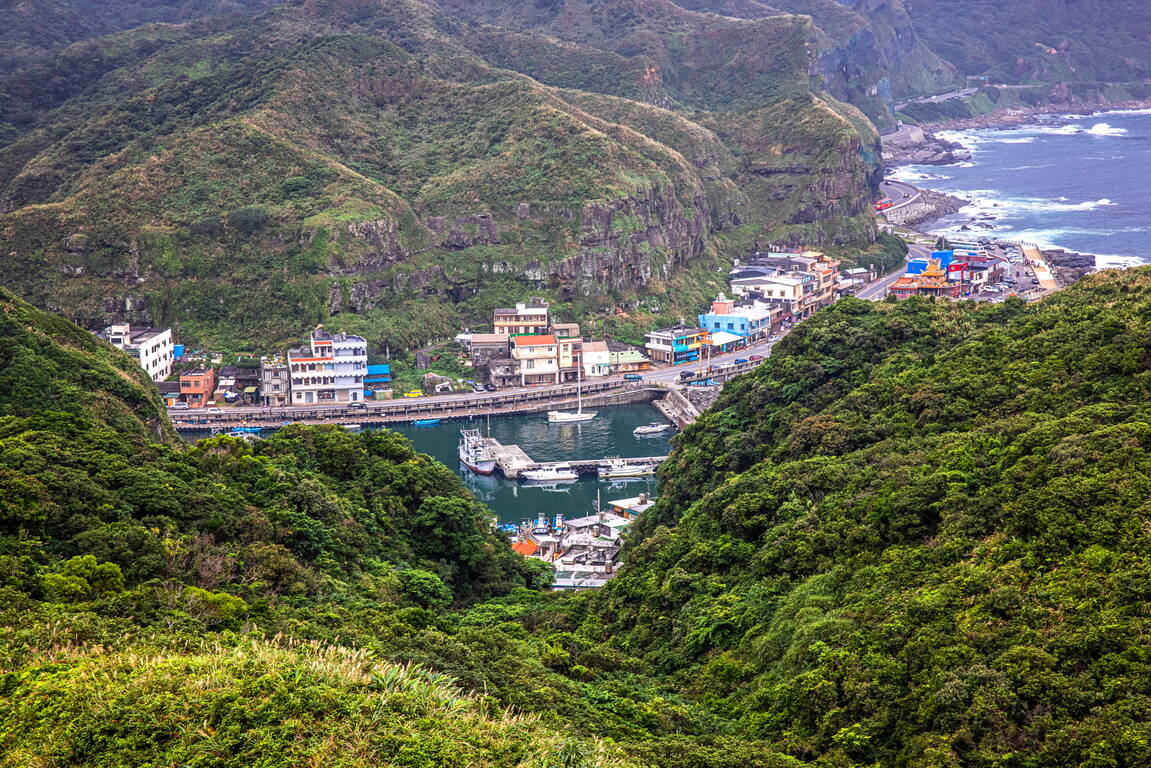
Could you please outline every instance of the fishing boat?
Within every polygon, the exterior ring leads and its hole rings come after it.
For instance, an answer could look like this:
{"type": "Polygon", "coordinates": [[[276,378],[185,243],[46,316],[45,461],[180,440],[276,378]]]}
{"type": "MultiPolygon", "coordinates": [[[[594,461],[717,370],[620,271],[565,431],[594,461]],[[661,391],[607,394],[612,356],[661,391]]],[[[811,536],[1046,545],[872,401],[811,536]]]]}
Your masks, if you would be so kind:
{"type": "Polygon", "coordinates": [[[654,422],[647,425],[636,427],[633,431],[633,435],[638,436],[651,435],[660,434],[673,428],[673,424],[660,422],[654,422]]]}
{"type": "Polygon", "coordinates": [[[543,482],[548,483],[576,481],[579,476],[569,464],[556,464],[522,470],[519,478],[529,482],[543,482]]]}
{"type": "Polygon", "coordinates": [[[493,474],[497,467],[497,460],[490,452],[479,429],[463,429],[460,433],[461,437],[458,448],[459,461],[472,472],[479,475],[488,476],[493,474]]]}
{"type": "Polygon", "coordinates": [[[362,425],[357,423],[353,423],[351,424],[344,424],[340,425],[344,430],[351,432],[360,432],[362,429],[362,425]]]}
{"type": "Polygon", "coordinates": [[[617,459],[609,459],[604,463],[597,466],[597,474],[600,479],[631,477],[641,477],[654,474],[656,470],[655,465],[630,463],[625,459],[615,458],[617,459]]]}
{"type": "Polygon", "coordinates": [[[592,411],[583,412],[582,405],[582,378],[580,374],[581,369],[577,369],[577,409],[575,412],[567,411],[547,411],[547,419],[549,423],[572,423],[588,421],[595,418],[598,412],[592,411]]]}
{"type": "Polygon", "coordinates": [[[433,426],[441,424],[441,419],[437,418],[428,418],[426,419],[421,419],[413,421],[413,426],[420,427],[433,426]]]}

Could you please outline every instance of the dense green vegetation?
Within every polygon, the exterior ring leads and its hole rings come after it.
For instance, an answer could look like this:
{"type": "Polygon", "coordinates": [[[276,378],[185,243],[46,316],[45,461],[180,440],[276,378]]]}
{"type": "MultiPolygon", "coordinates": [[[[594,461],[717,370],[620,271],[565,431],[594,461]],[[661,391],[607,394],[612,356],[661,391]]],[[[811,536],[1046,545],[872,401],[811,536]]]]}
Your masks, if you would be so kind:
{"type": "MultiPolygon", "coordinates": [[[[602,301],[605,316],[634,309],[640,297],[758,242],[868,248],[875,237],[868,202],[879,166],[874,131],[860,113],[815,90],[807,71],[811,23],[795,16],[743,21],[695,14],[664,1],[571,5],[583,20],[576,31],[506,22],[512,29],[466,23],[421,0],[298,1],[256,15],[207,18],[183,25],[151,25],[84,42],[0,79],[0,223],[7,243],[5,283],[39,306],[60,308],[82,325],[96,328],[114,317],[177,326],[185,340],[238,352],[275,348],[331,315],[353,316],[379,345],[416,347],[475,321],[494,296],[544,294],[582,310],[602,301]]],[[[691,313],[688,296],[669,310],[691,313]]]]}
{"type": "Polygon", "coordinates": [[[5,360],[58,366],[56,391],[0,386],[0,746],[0,765],[297,765],[311,760],[339,765],[698,766],[1139,766],[1147,763],[1151,694],[1146,666],[1148,539],[1151,270],[1099,273],[1035,305],[843,301],[797,328],[763,367],[727,386],[717,405],[683,434],[663,472],[660,501],[633,530],[624,570],[598,595],[550,595],[533,591],[545,574],[512,554],[453,475],[395,435],[294,427],[254,446],[221,437],[183,448],[151,423],[155,405],[124,356],[5,294],[5,360]]]}
{"type": "Polygon", "coordinates": [[[945,0],[915,0],[911,14],[917,34],[944,58],[956,65],[963,74],[989,74],[999,83],[1034,83],[1100,81],[1116,83],[1143,80],[1151,73],[1151,19],[1142,0],[1025,0],[1008,4],[997,0],[966,0],[962,4],[945,0]]]}
{"type": "Polygon", "coordinates": [[[767,366],[727,387],[716,406],[684,434],[665,470],[658,509],[642,519],[642,542],[632,549],[628,568],[600,597],[604,636],[737,719],[742,731],[803,759],[820,759],[829,765],[985,766],[1140,765],[1148,761],[1147,593],[1147,496],[1151,465],[1147,410],[1151,273],[1140,270],[1096,276],[1033,307],[1014,301],[993,308],[915,301],[881,305],[844,301],[789,336],[767,366]]]}

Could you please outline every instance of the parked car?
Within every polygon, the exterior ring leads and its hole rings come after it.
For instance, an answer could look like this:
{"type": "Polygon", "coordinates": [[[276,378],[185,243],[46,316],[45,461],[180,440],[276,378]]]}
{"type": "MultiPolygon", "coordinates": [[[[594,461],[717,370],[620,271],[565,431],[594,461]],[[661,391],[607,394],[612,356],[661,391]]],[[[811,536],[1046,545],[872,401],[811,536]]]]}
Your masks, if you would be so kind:
{"type": "Polygon", "coordinates": [[[686,370],[679,373],[679,379],[682,381],[687,380],[692,378],[696,375],[695,371],[686,370]]]}
{"type": "Polygon", "coordinates": [[[637,373],[628,373],[623,376],[624,381],[643,381],[643,376],[637,373]]]}
{"type": "Polygon", "coordinates": [[[477,383],[473,383],[472,386],[473,391],[478,393],[486,391],[484,385],[477,383]]]}
{"type": "Polygon", "coordinates": [[[404,393],[402,397],[407,398],[416,398],[421,397],[425,394],[420,390],[411,390],[411,391],[404,393]]]}
{"type": "Polygon", "coordinates": [[[367,405],[365,402],[361,401],[350,402],[347,407],[351,409],[366,409],[367,405]]]}
{"type": "Polygon", "coordinates": [[[190,405],[186,402],[177,402],[169,406],[169,410],[190,410],[190,405]]]}
{"type": "Polygon", "coordinates": [[[734,360],[734,364],[737,365],[747,364],[750,360],[746,358],[738,358],[734,360]]]}
{"type": "Polygon", "coordinates": [[[489,392],[493,392],[496,391],[496,387],[492,384],[488,383],[484,385],[484,389],[489,392]]]}
{"type": "Polygon", "coordinates": [[[748,359],[749,361],[753,361],[757,362],[766,359],[761,355],[751,355],[748,359]]]}

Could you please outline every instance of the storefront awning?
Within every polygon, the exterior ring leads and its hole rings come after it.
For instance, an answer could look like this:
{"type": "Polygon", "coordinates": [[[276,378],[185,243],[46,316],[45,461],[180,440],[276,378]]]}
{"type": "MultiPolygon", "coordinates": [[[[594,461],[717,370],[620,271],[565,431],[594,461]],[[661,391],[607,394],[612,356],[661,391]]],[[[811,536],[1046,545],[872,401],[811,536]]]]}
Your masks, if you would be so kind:
{"type": "Polygon", "coordinates": [[[723,331],[716,331],[711,334],[711,340],[710,344],[714,347],[725,346],[732,343],[742,341],[743,337],[735,334],[723,331]]]}

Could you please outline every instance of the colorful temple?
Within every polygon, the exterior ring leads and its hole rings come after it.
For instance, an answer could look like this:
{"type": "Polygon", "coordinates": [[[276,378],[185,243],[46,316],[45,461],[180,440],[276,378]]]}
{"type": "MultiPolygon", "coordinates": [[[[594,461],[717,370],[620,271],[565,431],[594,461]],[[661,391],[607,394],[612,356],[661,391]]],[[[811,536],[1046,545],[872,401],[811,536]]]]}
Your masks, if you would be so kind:
{"type": "Polygon", "coordinates": [[[962,286],[959,282],[949,281],[947,271],[943,268],[939,259],[932,258],[924,271],[918,274],[908,274],[896,280],[890,289],[890,294],[898,298],[905,298],[911,296],[936,296],[955,299],[961,295],[962,286]]]}

